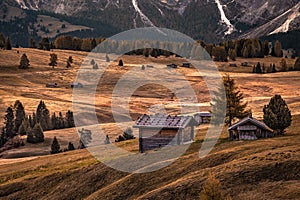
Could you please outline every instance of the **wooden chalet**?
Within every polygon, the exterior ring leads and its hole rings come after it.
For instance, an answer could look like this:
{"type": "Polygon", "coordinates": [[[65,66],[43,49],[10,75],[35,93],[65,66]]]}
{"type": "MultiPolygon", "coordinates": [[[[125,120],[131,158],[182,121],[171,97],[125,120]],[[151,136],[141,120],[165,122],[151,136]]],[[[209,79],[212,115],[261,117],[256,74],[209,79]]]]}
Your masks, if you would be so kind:
{"type": "Polygon", "coordinates": [[[139,151],[142,152],[154,149],[163,147],[169,145],[178,145],[188,143],[194,141],[194,127],[198,125],[198,124],[192,116],[174,116],[159,114],[152,115],[148,115],[144,114],[139,118],[133,128],[139,128],[139,151]]]}
{"type": "Polygon", "coordinates": [[[260,138],[264,138],[273,137],[274,135],[274,131],[265,124],[255,119],[251,116],[248,116],[230,127],[229,128],[228,130],[230,139],[249,140],[255,140],[260,138]]]}
{"type": "Polygon", "coordinates": [[[191,67],[191,63],[185,62],[183,64],[182,62],[182,67],[186,68],[190,68],[191,67]]]}
{"type": "Polygon", "coordinates": [[[46,86],[48,88],[57,88],[58,86],[58,84],[56,83],[47,83],[46,86]]]}
{"type": "Polygon", "coordinates": [[[82,84],[78,82],[74,82],[72,83],[71,84],[71,88],[83,88],[83,84],[82,84]]]}
{"type": "Polygon", "coordinates": [[[212,116],[213,115],[209,112],[201,112],[196,114],[195,113],[194,117],[197,122],[199,122],[199,124],[204,123],[210,123],[212,116]]]}
{"type": "Polygon", "coordinates": [[[169,64],[168,63],[167,68],[178,68],[178,65],[174,64],[169,64]]]}

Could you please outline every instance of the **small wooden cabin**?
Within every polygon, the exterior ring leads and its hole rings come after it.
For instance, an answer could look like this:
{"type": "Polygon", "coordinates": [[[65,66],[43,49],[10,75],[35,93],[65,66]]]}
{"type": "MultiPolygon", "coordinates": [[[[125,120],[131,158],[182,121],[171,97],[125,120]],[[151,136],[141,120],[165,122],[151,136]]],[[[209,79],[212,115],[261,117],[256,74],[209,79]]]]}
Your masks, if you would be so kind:
{"type": "Polygon", "coordinates": [[[247,67],[249,66],[248,62],[243,62],[242,61],[241,66],[246,67],[247,67]]]}
{"type": "Polygon", "coordinates": [[[56,83],[47,83],[46,86],[48,88],[57,88],[58,86],[58,84],[56,83]]]}
{"type": "Polygon", "coordinates": [[[198,125],[192,116],[174,116],[159,114],[152,115],[148,115],[144,114],[138,119],[136,123],[133,127],[139,129],[139,151],[142,152],[149,150],[160,148],[169,145],[178,145],[188,143],[194,141],[194,127],[198,125]]]}
{"type": "Polygon", "coordinates": [[[177,68],[179,66],[175,64],[169,64],[168,63],[167,68],[177,68]]]}
{"type": "Polygon", "coordinates": [[[196,120],[197,121],[200,123],[210,123],[212,116],[213,115],[209,112],[202,112],[195,114],[194,117],[196,120]]]}
{"type": "Polygon", "coordinates": [[[71,88],[83,88],[83,84],[82,84],[78,82],[74,82],[72,83],[71,84],[71,88]]]}
{"type": "Polygon", "coordinates": [[[264,138],[273,137],[274,135],[274,131],[265,124],[255,119],[251,116],[248,116],[230,127],[229,128],[228,130],[230,139],[247,140],[255,140],[260,138],[264,138]]]}
{"type": "Polygon", "coordinates": [[[183,64],[182,62],[182,67],[189,68],[191,67],[191,63],[185,62],[183,64]]]}

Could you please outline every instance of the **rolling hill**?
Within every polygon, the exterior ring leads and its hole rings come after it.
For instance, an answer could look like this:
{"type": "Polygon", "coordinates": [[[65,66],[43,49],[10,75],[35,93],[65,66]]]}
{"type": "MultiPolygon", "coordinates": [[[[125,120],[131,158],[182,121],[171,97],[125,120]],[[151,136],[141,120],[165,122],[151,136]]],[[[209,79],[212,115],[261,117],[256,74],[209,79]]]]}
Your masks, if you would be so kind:
{"type": "MultiPolygon", "coordinates": [[[[296,83],[300,80],[299,72],[281,72],[269,74],[252,74],[252,67],[242,67],[241,62],[248,62],[251,66],[259,61],[267,65],[280,62],[281,58],[267,57],[250,59],[238,58],[234,63],[239,67],[229,67],[227,63],[216,63],[222,74],[228,73],[234,78],[249,104],[254,116],[261,119],[262,115],[262,108],[274,94],[281,94],[286,101],[293,113],[293,123],[284,136],[254,141],[228,141],[228,134],[225,127],[217,144],[211,153],[203,158],[199,158],[199,151],[209,125],[202,125],[197,129],[196,140],[182,156],[166,167],[150,173],[126,173],[108,167],[96,159],[86,150],[77,150],[53,155],[49,155],[51,141],[56,135],[63,149],[70,140],[77,146],[78,136],[75,129],[69,129],[50,131],[45,132],[45,143],[35,145],[26,143],[24,147],[7,151],[0,154],[0,199],[199,199],[200,193],[209,173],[213,173],[221,182],[223,191],[234,199],[272,199],[276,200],[287,199],[299,199],[300,161],[299,151],[300,133],[300,102],[299,97],[300,85],[296,83]]],[[[0,90],[1,100],[0,113],[4,113],[6,108],[18,99],[25,105],[26,113],[33,113],[40,100],[44,100],[51,112],[67,111],[72,108],[72,97],[73,91],[69,84],[75,80],[78,70],[82,67],[92,70],[92,65],[81,65],[88,54],[87,52],[60,50],[46,51],[34,49],[18,48],[10,51],[0,50],[0,90]],[[24,52],[28,55],[31,65],[28,70],[17,69],[20,57],[24,52]],[[58,65],[53,69],[48,64],[51,53],[56,53],[58,57],[58,65]],[[70,69],[66,69],[66,60],[70,55],[75,60],[70,69]],[[46,88],[45,83],[54,82],[58,83],[58,88],[46,88]]],[[[182,63],[185,59],[174,57],[161,57],[157,58],[125,55],[122,59],[125,65],[121,68],[117,65],[117,61],[112,61],[106,71],[97,91],[96,106],[97,116],[101,125],[107,132],[112,142],[122,131],[114,121],[111,112],[112,91],[115,85],[122,76],[132,69],[137,69],[144,74],[143,78],[151,80],[152,76],[162,74],[168,63],[182,63]],[[153,69],[140,70],[142,64],[153,64],[153,69]]],[[[132,96],[130,101],[130,114],[134,120],[140,115],[151,111],[152,105],[164,104],[170,114],[178,112],[178,101],[170,98],[171,92],[162,87],[154,86],[140,87],[132,96]]],[[[195,90],[201,104],[201,109],[208,109],[210,100],[204,81],[192,68],[180,68],[176,71],[183,74],[195,90]]],[[[136,154],[138,149],[138,139],[118,143],[119,146],[136,154]]],[[[166,72],[171,81],[178,81],[172,68],[166,72]]],[[[289,66],[294,64],[295,59],[286,59],[289,66]]],[[[101,70],[104,62],[96,60],[101,70]]],[[[108,156],[103,158],[109,161],[116,159],[108,156]]],[[[148,151],[148,156],[158,151],[148,151]]],[[[90,105],[85,105],[84,110],[90,109],[90,105]]],[[[162,164],[152,162],[153,166],[162,164]]],[[[131,124],[121,123],[127,127],[131,124]]],[[[134,135],[139,134],[134,129],[134,135]]]]}

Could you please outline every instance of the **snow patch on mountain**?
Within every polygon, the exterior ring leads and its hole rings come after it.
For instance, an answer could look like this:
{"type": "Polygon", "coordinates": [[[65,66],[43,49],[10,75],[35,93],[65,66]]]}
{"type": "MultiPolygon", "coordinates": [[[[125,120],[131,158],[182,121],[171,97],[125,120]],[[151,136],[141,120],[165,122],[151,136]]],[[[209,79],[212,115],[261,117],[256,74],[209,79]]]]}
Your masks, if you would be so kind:
{"type": "Polygon", "coordinates": [[[232,34],[235,30],[235,27],[231,24],[230,20],[227,18],[223,9],[223,5],[221,5],[220,0],[215,0],[216,3],[221,15],[221,22],[225,24],[227,27],[227,31],[223,34],[228,35],[232,34]]]}
{"type": "Polygon", "coordinates": [[[15,1],[19,4],[22,9],[29,9],[26,5],[24,1],[22,0],[17,0],[15,1]]]}
{"type": "Polygon", "coordinates": [[[149,25],[150,26],[155,27],[155,26],[152,22],[140,9],[138,5],[138,4],[137,0],[132,0],[132,3],[135,10],[139,15],[142,21],[145,25],[149,25]]]}
{"type": "Polygon", "coordinates": [[[300,17],[300,13],[299,11],[300,7],[300,3],[298,3],[295,7],[289,10],[285,13],[283,14],[286,14],[290,12],[292,12],[288,17],[286,21],[279,27],[275,30],[268,35],[275,34],[281,32],[288,32],[290,27],[291,22],[293,22],[296,18],[300,17]]]}

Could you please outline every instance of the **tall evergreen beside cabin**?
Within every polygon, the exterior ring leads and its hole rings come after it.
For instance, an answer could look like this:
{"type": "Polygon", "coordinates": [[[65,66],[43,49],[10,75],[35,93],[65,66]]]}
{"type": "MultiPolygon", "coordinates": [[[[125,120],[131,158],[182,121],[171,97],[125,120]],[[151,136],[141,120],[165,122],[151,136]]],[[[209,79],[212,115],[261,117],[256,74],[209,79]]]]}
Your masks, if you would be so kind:
{"type": "MultiPolygon", "coordinates": [[[[212,112],[215,116],[214,117],[218,116],[222,116],[225,111],[225,110],[220,109],[224,103],[225,101],[226,103],[226,112],[225,123],[230,126],[232,125],[234,119],[238,118],[239,119],[246,117],[250,112],[249,110],[246,110],[247,104],[247,102],[243,102],[244,98],[243,94],[238,88],[235,83],[234,79],[232,79],[229,75],[225,75],[224,77],[223,75],[224,90],[226,91],[223,91],[223,87],[218,88],[218,89],[215,93],[214,97],[211,104],[212,106],[212,112]],[[226,99],[222,98],[222,97],[226,96],[226,99]]],[[[221,117],[218,118],[220,118],[219,123],[223,123],[220,121],[221,117]]]]}

